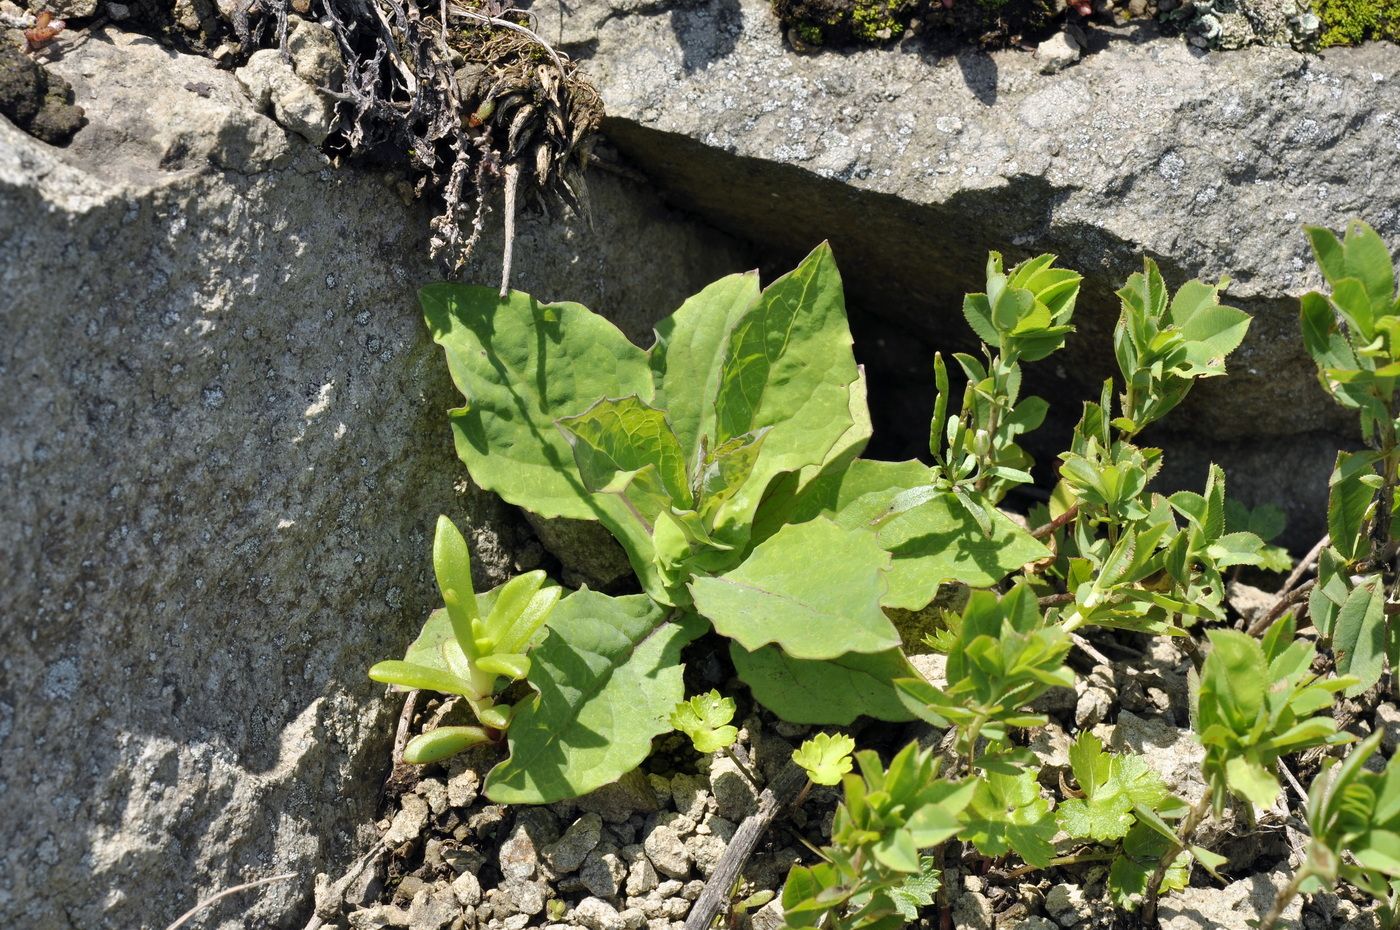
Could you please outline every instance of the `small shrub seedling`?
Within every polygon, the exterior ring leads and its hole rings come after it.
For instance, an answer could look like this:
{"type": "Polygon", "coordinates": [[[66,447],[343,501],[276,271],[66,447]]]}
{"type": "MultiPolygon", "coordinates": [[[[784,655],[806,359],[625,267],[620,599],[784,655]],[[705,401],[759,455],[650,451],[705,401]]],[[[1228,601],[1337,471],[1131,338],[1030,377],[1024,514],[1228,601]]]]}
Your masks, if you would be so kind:
{"type": "MultiPolygon", "coordinates": [[[[465,538],[441,518],[432,559],[443,600],[403,659],[374,666],[375,680],[457,696],[475,720],[435,727],[411,741],[405,759],[427,763],[478,743],[506,741],[510,754],[487,775],[484,793],[496,803],[545,803],[583,793],[621,776],[644,760],[656,735],[679,729],[701,754],[734,753],[736,701],[715,691],[683,699],[683,647],[710,630],[725,640],[736,673],[758,703],[790,723],[845,727],[860,717],[930,724],[943,741],[881,756],[842,734],[817,733],[791,756],[813,784],[841,786],[842,801],[818,861],[794,866],[780,896],[788,927],[894,929],[915,920],[947,886],[944,862],[971,861],[1003,880],[1045,869],[1097,864],[1110,902],[1154,927],[1156,896],[1186,886],[1195,862],[1214,873],[1226,860],[1195,842],[1201,821],[1233,804],[1246,821],[1280,799],[1279,765],[1307,750],[1327,756],[1354,738],[1332,712],[1338,697],[1372,690],[1400,657],[1400,630],[1391,622],[1400,452],[1400,309],[1389,253],[1374,231],[1356,222],[1343,236],[1307,230],[1330,290],[1303,298],[1303,336],[1330,396],[1359,413],[1365,450],[1340,454],[1330,483],[1329,536],[1317,549],[1314,579],[1298,584],[1311,559],[1245,631],[1228,628],[1227,574],[1288,571],[1292,559],[1270,542],[1282,529],[1278,508],[1248,509],[1227,497],[1224,470],[1210,465],[1200,491],[1156,491],[1164,454],[1138,438],[1180,405],[1198,379],[1220,377],[1248,330],[1249,316],[1219,302],[1225,283],[1186,282],[1173,293],[1151,259],[1122,286],[1112,348],[1119,372],[1087,403],[1027,529],[1000,509],[1009,494],[1033,481],[1034,459],[1020,443],[1045,420],[1048,402],[1022,393],[1023,368],[1051,357],[1073,333],[1081,277],[1043,254],[1008,268],[996,252],[987,258],[985,290],[966,296],[963,314],[983,349],[952,356],[967,383],[954,398],[946,360],[936,354],[928,462],[861,459],[871,428],[834,259],[825,245],[764,289],[752,273],[721,278],[660,323],[645,351],[585,307],[447,283],[420,292],[427,323],[466,402],[450,414],[457,451],[477,483],[537,515],[599,521],[621,542],[644,593],[623,597],[560,589],[536,571],[475,595],[465,538]],[[1202,796],[1189,805],[1143,755],[1113,751],[1085,728],[1069,747],[1067,770],[1044,771],[1024,736],[1048,725],[1041,699],[1077,683],[1070,656],[1107,631],[1179,639],[1195,659],[1188,713],[1204,752],[1202,796]],[[921,676],[904,653],[898,619],[917,611],[924,648],[947,656],[943,675],[921,676]]],[[[1345,881],[1380,900],[1392,924],[1400,895],[1400,769],[1365,770],[1375,737],[1317,775],[1307,803],[1308,855],[1264,926],[1271,926],[1291,897],[1345,881]]]]}

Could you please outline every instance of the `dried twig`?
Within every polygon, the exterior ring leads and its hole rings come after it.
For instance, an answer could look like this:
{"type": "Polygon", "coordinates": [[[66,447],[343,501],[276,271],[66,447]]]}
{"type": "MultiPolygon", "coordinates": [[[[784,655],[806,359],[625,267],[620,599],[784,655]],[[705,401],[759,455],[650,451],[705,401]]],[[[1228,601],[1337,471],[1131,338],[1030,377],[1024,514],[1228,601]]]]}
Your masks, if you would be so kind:
{"type": "Polygon", "coordinates": [[[513,256],[515,233],[516,204],[519,174],[519,164],[511,163],[504,169],[505,181],[504,199],[505,203],[504,228],[504,241],[500,293],[502,300],[508,296],[513,256]]]}
{"type": "Polygon", "coordinates": [[[297,873],[286,873],[238,885],[224,890],[201,901],[170,924],[165,930],[176,930],[202,911],[224,898],[243,891],[276,882],[289,880],[297,878],[297,873]]]}
{"type": "Polygon", "coordinates": [[[773,820],[798,794],[807,780],[805,772],[794,763],[788,763],[760,795],[758,809],[739,826],[699,897],[693,905],[685,922],[685,930],[706,930],[728,902],[731,890],[748,859],[773,820]]]}
{"type": "Polygon", "coordinates": [[[1321,553],[1331,543],[1330,536],[1325,534],[1295,567],[1286,580],[1279,592],[1280,596],[1286,595],[1301,581],[1303,576],[1317,563],[1321,553]]]}

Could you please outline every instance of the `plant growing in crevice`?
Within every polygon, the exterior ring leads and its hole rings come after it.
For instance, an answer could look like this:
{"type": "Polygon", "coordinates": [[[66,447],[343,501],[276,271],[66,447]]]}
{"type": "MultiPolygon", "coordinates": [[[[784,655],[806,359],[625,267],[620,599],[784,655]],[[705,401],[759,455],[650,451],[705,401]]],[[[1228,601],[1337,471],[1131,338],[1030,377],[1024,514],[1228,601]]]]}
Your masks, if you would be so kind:
{"type": "MultiPolygon", "coordinates": [[[[598,520],[621,542],[645,594],[616,599],[585,590],[556,598],[526,643],[500,641],[501,657],[463,652],[449,689],[469,697],[487,738],[503,729],[512,753],[487,778],[487,796],[500,802],[553,801],[612,779],[643,759],[655,735],[678,728],[704,753],[732,751],[734,702],[714,691],[683,700],[681,648],[709,629],[725,638],[734,668],[757,702],[791,723],[846,726],[862,715],[947,729],[942,754],[910,744],[883,763],[847,738],[821,732],[792,756],[811,783],[842,784],[844,800],[819,862],[794,868],[782,896],[791,927],[899,927],[927,905],[957,847],[1001,878],[1059,866],[1104,862],[1111,900],[1151,924],[1158,894],[1185,885],[1194,862],[1212,871],[1223,861],[1195,842],[1201,820],[1231,799],[1271,805],[1280,791],[1273,771],[1287,757],[1350,740],[1330,713],[1338,694],[1377,682],[1390,644],[1393,485],[1400,468],[1390,342],[1400,310],[1371,238],[1354,228],[1344,241],[1313,235],[1334,293],[1305,299],[1304,320],[1328,390],[1360,411],[1370,449],[1340,459],[1316,583],[1291,588],[1255,625],[1263,640],[1227,628],[1226,578],[1243,570],[1286,571],[1292,563],[1270,540],[1278,531],[1278,515],[1229,500],[1224,471],[1212,464],[1199,491],[1158,492],[1163,453],[1138,440],[1179,406],[1199,379],[1218,377],[1247,332],[1249,316],[1219,302],[1224,283],[1188,282],[1172,293],[1152,260],[1123,286],[1113,345],[1118,372],[1083,409],[1046,504],[1033,508],[1029,530],[999,509],[1009,493],[1033,480],[1024,437],[1044,420],[1048,403],[1022,393],[1023,366],[1051,357],[1071,334],[1080,277],[1043,255],[1010,267],[990,255],[984,292],[967,296],[963,312],[983,351],[953,356],[967,381],[955,411],[946,362],[935,357],[929,464],[860,459],[871,429],[834,262],[824,245],[765,289],[751,273],[718,280],[657,325],[655,343],[645,351],[585,307],[451,284],[424,289],[422,305],[466,404],[451,414],[457,449],[477,483],[542,516],[598,520]],[[1103,631],[1170,637],[1210,647],[1194,679],[1190,711],[1205,752],[1206,793],[1193,806],[1174,796],[1141,755],[1107,752],[1099,738],[1081,730],[1058,788],[1026,746],[1025,731],[1048,724],[1037,703],[1076,680],[1070,657],[1122,647],[1103,631]],[[926,647],[947,657],[942,681],[916,674],[892,617],[919,610],[926,647]],[[1324,650],[1298,635],[1298,606],[1306,595],[1324,650]],[[497,706],[499,678],[520,680],[511,709],[497,706]],[[498,672],[486,690],[471,671],[498,672]]],[[[1338,829],[1319,821],[1313,832],[1331,842],[1338,829]]],[[[459,637],[450,609],[439,625],[459,637]]]]}
{"type": "Polygon", "coordinates": [[[501,684],[524,679],[530,670],[529,652],[564,591],[547,581],[544,571],[522,574],[479,598],[474,591],[469,550],[465,538],[448,517],[439,516],[433,546],[433,568],[444,607],[433,612],[403,659],[379,662],[369,672],[371,679],[406,689],[425,689],[459,697],[466,702],[479,725],[439,727],[414,737],[405,747],[404,760],[413,764],[442,760],[474,745],[496,738],[510,726],[512,707],[496,703],[501,684]]]}

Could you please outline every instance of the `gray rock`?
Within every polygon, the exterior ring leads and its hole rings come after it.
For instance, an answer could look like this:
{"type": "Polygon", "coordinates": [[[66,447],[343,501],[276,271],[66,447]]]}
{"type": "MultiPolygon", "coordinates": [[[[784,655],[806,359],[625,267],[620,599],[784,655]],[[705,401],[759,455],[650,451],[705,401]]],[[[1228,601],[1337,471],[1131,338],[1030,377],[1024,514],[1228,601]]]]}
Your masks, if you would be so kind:
{"type": "MultiPolygon", "coordinates": [[[[471,486],[453,450],[445,412],[461,402],[422,323],[413,288],[442,274],[426,257],[427,208],[405,204],[381,175],[337,168],[253,107],[232,75],[203,58],[173,53],[146,37],[95,29],[48,66],[70,83],[90,122],[65,150],[50,148],[0,118],[0,383],[24,386],[0,402],[0,534],[11,542],[0,565],[8,646],[0,660],[0,793],[27,801],[0,807],[0,927],[164,927],[199,900],[246,879],[296,871],[304,880],[258,887],[203,920],[210,930],[305,925],[316,871],[338,876],[368,846],[400,701],[364,677],[373,662],[400,655],[438,599],[428,560],[434,519],[447,512],[470,534],[481,590],[503,581],[528,530],[505,508],[471,486]]],[[[610,312],[634,338],[710,280],[754,263],[708,228],[676,218],[647,190],[605,174],[590,179],[595,226],[524,213],[516,248],[517,286],[549,299],[574,299],[610,312]]],[[[500,228],[492,225],[466,280],[497,280],[500,228]]]]}
{"type": "Polygon", "coordinates": [[[975,892],[964,892],[956,897],[953,903],[952,916],[955,930],[993,930],[995,923],[994,912],[990,903],[983,894],[975,892]]]}
{"type": "Polygon", "coordinates": [[[73,91],[69,83],[6,38],[0,38],[0,115],[37,138],[52,145],[66,145],[83,124],[83,109],[73,105],[73,91]]]}
{"type": "Polygon", "coordinates": [[[707,877],[713,873],[723,855],[727,845],[725,841],[717,836],[711,835],[694,835],[684,841],[685,848],[696,869],[703,875],[707,877]]]}
{"type": "Polygon", "coordinates": [[[499,917],[503,912],[524,915],[528,917],[537,915],[544,911],[546,905],[547,889],[545,881],[531,881],[506,882],[497,888],[495,907],[499,917]]]}
{"type": "Polygon", "coordinates": [[[1400,744],[1400,711],[1393,703],[1382,703],[1377,706],[1374,721],[1374,728],[1382,733],[1381,744],[1384,754],[1388,756],[1392,755],[1400,744]]]}
{"type": "Polygon", "coordinates": [[[400,808],[396,813],[387,832],[384,836],[384,842],[389,848],[394,848],[418,837],[426,827],[429,815],[429,807],[427,801],[415,795],[404,795],[400,800],[400,808]]]}
{"type": "Polygon", "coordinates": [[[726,756],[718,755],[712,761],[709,772],[710,788],[717,803],[719,813],[725,818],[734,822],[740,822],[757,808],[758,792],[734,761],[726,756]]]}
{"type": "Polygon", "coordinates": [[[928,654],[913,655],[909,657],[910,662],[923,678],[939,687],[946,687],[946,676],[947,656],[939,653],[926,653],[928,654]]]}
{"type": "Polygon", "coordinates": [[[442,780],[434,778],[424,778],[415,786],[414,793],[426,801],[432,814],[437,815],[447,810],[450,804],[447,786],[442,780]]]}
{"type": "Polygon", "coordinates": [[[625,930],[626,925],[617,910],[611,905],[595,897],[589,897],[580,902],[572,911],[572,919],[589,930],[625,930]]]}
{"type": "Polygon", "coordinates": [[[1090,675],[1080,679],[1076,684],[1075,725],[1081,729],[1090,729],[1108,717],[1117,703],[1118,696],[1113,669],[1105,665],[1097,665],[1091,671],[1090,675]]]}
{"type": "Polygon", "coordinates": [[[1045,74],[1054,74],[1078,62],[1081,56],[1081,47],[1067,32],[1059,32],[1040,42],[1033,51],[1033,56],[1040,64],[1039,70],[1045,74]]]}
{"type": "Polygon", "coordinates": [[[669,792],[677,812],[697,822],[703,819],[707,804],[710,798],[708,780],[703,777],[686,773],[679,773],[672,777],[669,783],[669,792]]]}
{"type": "Polygon", "coordinates": [[[462,808],[470,806],[475,800],[478,794],[480,781],[478,776],[473,769],[467,768],[451,776],[447,783],[448,800],[451,807],[462,808]]]}
{"type": "MultiPolygon", "coordinates": [[[[929,309],[960,306],[963,293],[981,290],[987,249],[1003,250],[1015,259],[1046,250],[1087,275],[1076,321],[1081,330],[1043,371],[1028,365],[1026,389],[1051,397],[1093,397],[1112,366],[1107,339],[1119,305],[1111,292],[1151,254],[1174,286],[1192,276],[1232,276],[1229,300],[1255,316],[1246,344],[1230,361],[1231,377],[1199,385],[1166,423],[1164,487],[1201,483],[1213,454],[1244,503],[1274,500],[1288,509],[1290,543],[1306,547],[1323,532],[1325,489],[1339,437],[1354,441],[1355,420],[1323,396],[1297,332],[1298,296],[1320,281],[1299,224],[1318,223],[1336,228],[1358,213],[1400,243],[1400,218],[1387,180],[1400,174],[1392,117],[1400,108],[1400,60],[1382,43],[1305,58],[1288,49],[1252,48],[1203,62],[1177,37],[1154,37],[1154,25],[1135,23],[1071,69],[1043,76],[1034,57],[1014,50],[982,55],[894,54],[879,48],[805,57],[789,50],[766,0],[709,0],[634,7],[607,0],[581,0],[549,35],[585,54],[609,106],[609,138],[676,200],[717,225],[765,244],[774,263],[790,262],[825,237],[832,241],[855,319],[890,323],[887,424],[924,422],[933,400],[926,365],[934,347],[973,343],[959,315],[929,309]]],[[[1071,422],[1080,412],[1075,400],[1060,413],[1071,422]]]]}
{"type": "Polygon", "coordinates": [[[775,898],[753,913],[750,918],[751,930],[781,930],[785,925],[785,913],[779,900],[775,898]]]}
{"type": "Polygon", "coordinates": [[[478,905],[482,898],[482,889],[477,876],[469,871],[458,876],[452,883],[451,887],[458,903],[465,907],[478,905]]]}
{"type": "Polygon", "coordinates": [[[556,875],[562,875],[578,870],[591,850],[598,845],[602,831],[602,817],[596,813],[588,813],[576,820],[558,841],[546,847],[542,852],[547,863],[556,875]]]}
{"type": "Polygon", "coordinates": [[[373,907],[359,910],[351,913],[348,918],[350,930],[378,930],[389,927],[410,927],[409,911],[393,905],[378,905],[373,907]]]}
{"type": "Polygon", "coordinates": [[[97,0],[44,0],[42,6],[36,5],[35,9],[43,9],[53,13],[55,17],[63,20],[90,17],[95,14],[98,6],[97,0]]]}
{"type": "Polygon", "coordinates": [[[253,53],[246,64],[234,73],[260,111],[269,112],[280,125],[298,134],[314,145],[320,145],[330,133],[334,122],[334,101],[319,91],[315,85],[298,75],[291,62],[287,61],[277,49],[261,49],[253,53]]]}
{"type": "Polygon", "coordinates": [[[409,922],[409,930],[446,930],[462,913],[462,908],[456,900],[451,888],[444,887],[436,890],[424,889],[415,895],[408,910],[409,922]]]}
{"type": "Polygon", "coordinates": [[[1061,883],[1053,886],[1046,894],[1044,901],[1045,909],[1060,927],[1067,928],[1078,926],[1090,920],[1092,916],[1092,907],[1085,898],[1082,887],[1061,883]]]}
{"type": "Polygon", "coordinates": [[[558,822],[550,812],[542,808],[520,808],[514,826],[498,852],[498,861],[501,874],[506,881],[523,881],[532,878],[538,870],[540,859],[540,850],[550,846],[559,839],[558,822]]]}
{"type": "MultiPolygon", "coordinates": [[[[1237,930],[1259,920],[1270,909],[1277,895],[1288,884],[1289,876],[1282,871],[1269,875],[1260,874],[1224,887],[1189,888],[1163,897],[1159,903],[1159,917],[1162,930],[1237,930]]],[[[1302,926],[1302,897],[1295,897],[1285,910],[1277,925],[1280,930],[1299,930],[1302,926]]]]}
{"type": "Polygon", "coordinates": [[[642,845],[648,858],[658,871],[675,879],[684,879],[689,877],[690,867],[690,857],[679,835],[670,826],[659,826],[647,835],[642,845]]]}
{"type": "Polygon", "coordinates": [[[596,849],[587,855],[579,874],[579,878],[584,887],[595,896],[602,898],[616,898],[629,871],[622,860],[615,852],[596,849]]]}
{"type": "Polygon", "coordinates": [[[344,66],[336,39],[330,29],[318,22],[293,17],[287,40],[287,48],[295,74],[312,86],[339,91],[343,75],[344,66]]]}
{"type": "Polygon", "coordinates": [[[624,551],[608,531],[598,523],[562,518],[548,520],[526,512],[526,516],[544,548],[561,561],[565,568],[564,583],[574,587],[587,586],[596,589],[607,590],[632,574],[632,569],[624,551]]]}
{"type": "Polygon", "coordinates": [[[642,896],[656,888],[659,880],[654,867],[646,857],[643,847],[639,845],[630,845],[622,849],[620,854],[629,867],[625,888],[628,896],[642,896]]]}
{"type": "Polygon", "coordinates": [[[1013,918],[1004,922],[998,921],[998,930],[1056,930],[1060,926],[1046,917],[1036,915],[1019,918],[1013,918]]]}
{"type": "Polygon", "coordinates": [[[623,824],[636,812],[655,812],[658,808],[657,799],[644,778],[635,771],[617,782],[604,786],[576,800],[579,810],[599,813],[607,824],[623,824]]]}
{"type": "Polygon", "coordinates": [[[647,925],[647,919],[644,913],[638,908],[628,908],[621,911],[619,915],[626,930],[640,930],[647,925]]]}

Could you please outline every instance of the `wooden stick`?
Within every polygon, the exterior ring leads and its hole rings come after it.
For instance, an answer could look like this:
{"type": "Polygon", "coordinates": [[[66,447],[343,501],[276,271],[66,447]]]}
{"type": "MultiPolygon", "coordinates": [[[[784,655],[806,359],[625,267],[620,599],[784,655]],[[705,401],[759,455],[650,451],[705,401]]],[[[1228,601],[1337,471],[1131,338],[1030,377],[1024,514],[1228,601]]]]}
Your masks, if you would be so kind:
{"type": "Polygon", "coordinates": [[[806,772],[794,763],[788,763],[760,795],[758,809],[739,826],[701,894],[692,907],[685,922],[685,930],[707,930],[714,919],[729,902],[731,890],[759,841],[777,815],[795,798],[807,781],[806,772]]]}

